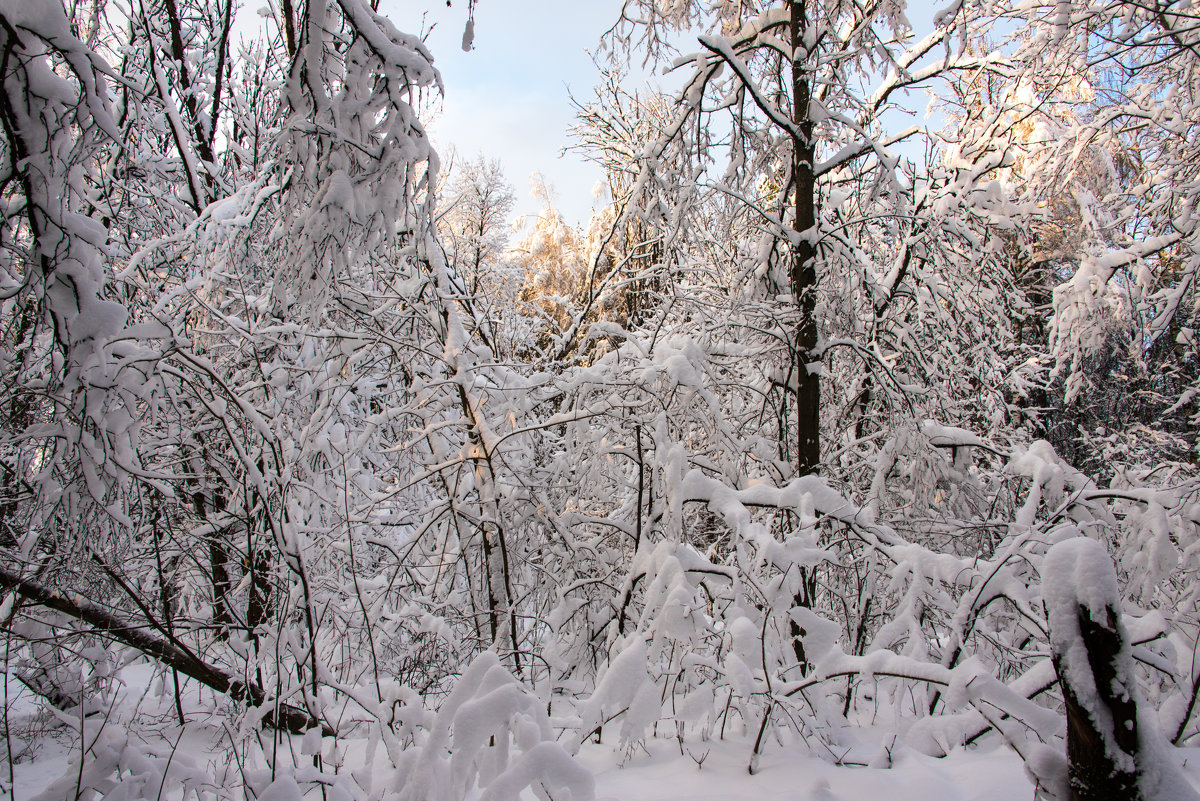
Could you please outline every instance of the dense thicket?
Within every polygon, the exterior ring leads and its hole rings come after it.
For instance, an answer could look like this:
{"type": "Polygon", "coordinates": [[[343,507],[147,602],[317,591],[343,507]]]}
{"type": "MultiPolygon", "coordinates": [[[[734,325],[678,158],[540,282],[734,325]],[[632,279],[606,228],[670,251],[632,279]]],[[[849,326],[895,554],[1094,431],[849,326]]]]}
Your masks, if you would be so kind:
{"type": "MultiPolygon", "coordinates": [[[[511,255],[501,245],[512,194],[482,159],[447,184],[447,213],[438,215],[439,164],[420,119],[442,85],[429,51],[362,0],[283,1],[261,39],[235,44],[233,0],[149,0],[116,7],[0,0],[0,372],[0,608],[7,673],[91,745],[52,793],[181,786],[201,797],[262,793],[271,783],[353,797],[443,798],[589,795],[591,779],[569,756],[590,737],[631,746],[667,732],[681,744],[745,733],[751,771],[763,750],[784,742],[845,763],[886,764],[893,748],[858,734],[869,723],[930,754],[999,737],[1023,756],[1041,797],[1067,799],[1083,785],[1067,767],[1067,715],[1138,721],[1112,771],[1147,797],[1176,791],[1172,748],[1200,734],[1196,332],[1197,18],[1181,4],[953,3],[917,38],[901,3],[629,1],[605,41],[605,83],[580,109],[579,142],[606,170],[612,206],[575,233],[550,206],[511,255]],[[154,665],[179,728],[215,725],[190,711],[183,678],[228,719],[232,781],[219,785],[113,710],[119,670],[144,657],[154,665]],[[621,66],[645,59],[686,73],[677,98],[628,92],[621,66]],[[1111,701],[1077,648],[1102,628],[1123,690],[1111,701]],[[941,99],[937,129],[898,126],[909,91],[928,87],[941,99]]],[[[6,700],[5,745],[10,762],[22,759],[40,724],[6,700]]]]}

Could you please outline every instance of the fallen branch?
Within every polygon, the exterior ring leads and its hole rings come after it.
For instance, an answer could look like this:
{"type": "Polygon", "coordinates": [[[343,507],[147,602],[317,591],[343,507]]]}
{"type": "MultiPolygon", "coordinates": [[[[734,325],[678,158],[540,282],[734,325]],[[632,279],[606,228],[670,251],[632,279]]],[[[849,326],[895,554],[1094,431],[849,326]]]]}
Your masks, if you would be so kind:
{"type": "MultiPolygon", "coordinates": [[[[12,590],[32,602],[82,621],[97,631],[152,658],[199,682],[203,685],[234,700],[258,707],[263,706],[267,699],[266,693],[254,683],[242,681],[216,666],[208,664],[185,648],[154,635],[140,627],[77,595],[46,587],[23,578],[0,565],[0,590],[12,590]]],[[[279,703],[262,718],[267,724],[294,734],[300,734],[319,726],[327,734],[333,733],[330,728],[303,709],[286,704],[279,703]]]]}

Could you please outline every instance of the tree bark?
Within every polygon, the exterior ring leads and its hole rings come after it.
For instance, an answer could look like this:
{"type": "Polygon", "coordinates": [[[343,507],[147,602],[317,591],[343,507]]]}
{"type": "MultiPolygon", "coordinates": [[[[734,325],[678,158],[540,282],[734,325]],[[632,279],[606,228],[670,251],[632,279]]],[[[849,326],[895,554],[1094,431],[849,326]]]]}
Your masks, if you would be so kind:
{"type": "Polygon", "coordinates": [[[820,373],[808,369],[819,360],[817,353],[818,337],[815,313],[817,280],[815,235],[817,190],[814,172],[815,147],[810,109],[811,95],[811,78],[808,72],[808,52],[803,38],[808,28],[806,0],[790,0],[790,34],[792,49],[793,116],[792,179],[795,196],[793,228],[797,235],[791,246],[790,280],[794,298],[799,310],[794,356],[794,372],[796,379],[797,468],[800,475],[815,473],[820,465],[820,373]]]}
{"type": "MultiPolygon", "coordinates": [[[[229,556],[226,545],[226,531],[213,525],[207,537],[213,609],[212,619],[219,639],[227,639],[233,619],[229,597],[233,586],[228,570],[229,556]]],[[[207,522],[211,523],[206,507],[205,493],[197,492],[193,496],[193,503],[198,516],[207,522]]],[[[214,493],[210,503],[214,511],[219,513],[224,510],[224,502],[219,494],[214,493]]]]}
{"type": "MultiPolygon", "coordinates": [[[[808,27],[806,0],[790,0],[790,41],[792,48],[793,131],[792,136],[792,187],[795,193],[793,228],[795,233],[790,246],[789,275],[794,302],[798,305],[799,316],[793,350],[792,372],[796,383],[796,454],[798,475],[816,474],[820,465],[820,373],[809,371],[809,364],[817,362],[816,287],[816,184],[814,172],[815,147],[810,109],[811,97],[811,78],[808,72],[809,53],[803,39],[808,27]]],[[[794,621],[790,621],[790,631],[794,653],[802,675],[807,675],[810,667],[803,641],[806,632],[794,621]]],[[[815,577],[806,575],[792,603],[795,607],[812,608],[814,591],[809,591],[810,580],[815,585],[815,577]]]]}

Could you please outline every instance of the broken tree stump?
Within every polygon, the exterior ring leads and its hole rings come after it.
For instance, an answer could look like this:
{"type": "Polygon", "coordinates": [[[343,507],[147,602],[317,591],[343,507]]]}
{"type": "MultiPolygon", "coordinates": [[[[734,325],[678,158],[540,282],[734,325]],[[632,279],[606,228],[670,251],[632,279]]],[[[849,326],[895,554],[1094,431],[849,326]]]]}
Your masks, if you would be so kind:
{"type": "Polygon", "coordinates": [[[1132,655],[1119,618],[1120,601],[1114,563],[1101,543],[1081,536],[1053,545],[1043,565],[1043,596],[1049,620],[1052,655],[1067,711],[1068,784],[1073,801],[1143,801],[1139,767],[1139,741],[1132,655]]]}

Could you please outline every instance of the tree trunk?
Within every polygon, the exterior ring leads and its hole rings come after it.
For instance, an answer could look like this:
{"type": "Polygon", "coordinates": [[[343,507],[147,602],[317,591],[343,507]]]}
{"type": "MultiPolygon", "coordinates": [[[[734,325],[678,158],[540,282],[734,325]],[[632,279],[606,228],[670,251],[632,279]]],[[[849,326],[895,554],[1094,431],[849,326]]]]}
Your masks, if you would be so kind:
{"type": "MultiPolygon", "coordinates": [[[[227,640],[232,619],[230,596],[233,586],[228,570],[229,554],[228,554],[225,529],[217,527],[207,512],[205,494],[197,491],[193,496],[193,505],[199,517],[209,523],[212,530],[206,535],[208,550],[212,599],[212,620],[218,639],[227,640]]],[[[225,504],[223,499],[219,493],[213,493],[210,503],[214,513],[223,513],[225,504]]]]}
{"type": "Polygon", "coordinates": [[[797,468],[800,475],[817,472],[820,462],[820,373],[809,371],[809,365],[820,361],[817,353],[818,335],[815,315],[817,282],[815,237],[817,191],[814,170],[815,146],[810,112],[811,78],[807,71],[808,53],[802,40],[808,27],[806,0],[790,0],[793,98],[793,122],[792,173],[795,202],[793,229],[799,235],[791,246],[790,280],[793,295],[799,307],[799,317],[793,358],[796,382],[797,440],[797,468]]]}

